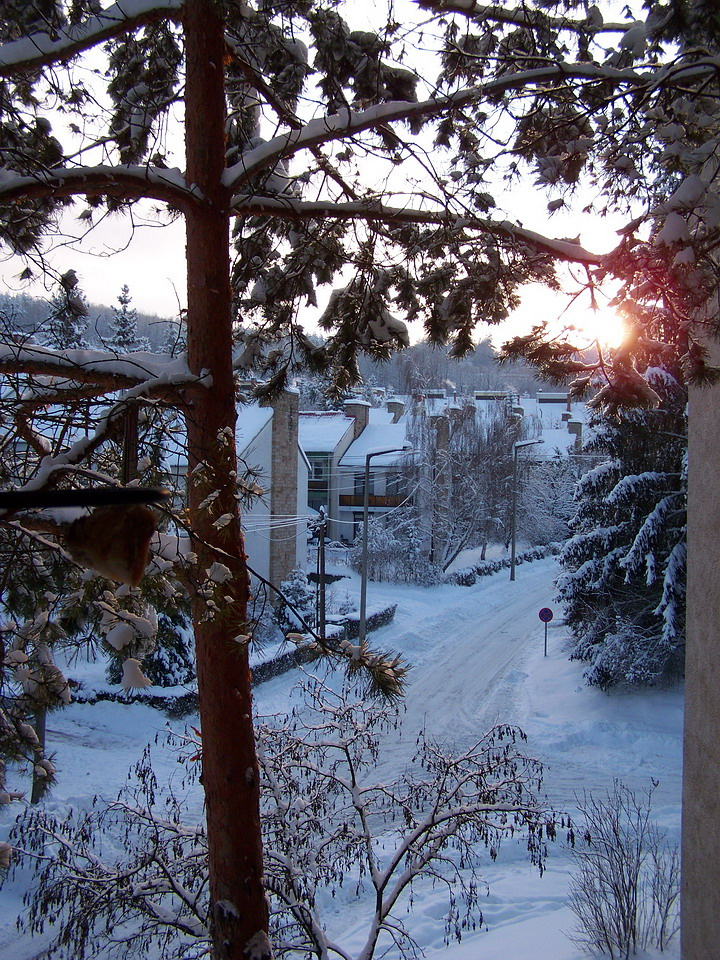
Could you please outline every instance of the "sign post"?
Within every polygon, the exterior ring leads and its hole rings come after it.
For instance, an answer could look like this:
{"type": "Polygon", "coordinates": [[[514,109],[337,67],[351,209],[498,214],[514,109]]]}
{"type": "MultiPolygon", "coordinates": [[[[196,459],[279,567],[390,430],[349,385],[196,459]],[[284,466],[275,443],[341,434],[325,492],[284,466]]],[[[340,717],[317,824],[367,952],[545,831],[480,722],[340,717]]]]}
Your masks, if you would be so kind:
{"type": "Polygon", "coordinates": [[[543,607],[538,614],[539,618],[544,624],[545,629],[544,634],[544,656],[547,657],[547,639],[548,623],[552,620],[554,615],[552,610],[547,607],[543,607]]]}

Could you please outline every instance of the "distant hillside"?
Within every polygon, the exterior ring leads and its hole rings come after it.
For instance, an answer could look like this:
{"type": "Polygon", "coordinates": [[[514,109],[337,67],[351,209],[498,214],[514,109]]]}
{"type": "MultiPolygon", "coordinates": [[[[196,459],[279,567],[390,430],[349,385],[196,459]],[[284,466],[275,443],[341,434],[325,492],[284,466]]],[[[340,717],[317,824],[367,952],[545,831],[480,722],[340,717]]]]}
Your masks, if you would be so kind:
{"type": "MultiPolygon", "coordinates": [[[[33,297],[23,294],[0,293],[0,317],[15,329],[28,333],[42,329],[47,320],[51,310],[50,295],[46,298],[33,297]]],[[[106,305],[88,304],[89,315],[87,337],[89,347],[101,347],[111,337],[112,308],[106,305]]],[[[170,325],[176,328],[177,324],[171,320],[137,312],[137,330],[139,336],[147,338],[153,350],[158,351],[162,349],[170,325]]]]}
{"type": "Polygon", "coordinates": [[[540,383],[533,368],[522,362],[499,365],[497,352],[488,338],[480,341],[473,352],[460,359],[449,358],[447,349],[422,341],[394,355],[386,362],[378,363],[362,355],[359,360],[359,367],[365,384],[382,386],[391,391],[406,395],[431,389],[443,389],[459,396],[471,395],[475,390],[509,390],[522,394],[536,392],[540,383]]]}

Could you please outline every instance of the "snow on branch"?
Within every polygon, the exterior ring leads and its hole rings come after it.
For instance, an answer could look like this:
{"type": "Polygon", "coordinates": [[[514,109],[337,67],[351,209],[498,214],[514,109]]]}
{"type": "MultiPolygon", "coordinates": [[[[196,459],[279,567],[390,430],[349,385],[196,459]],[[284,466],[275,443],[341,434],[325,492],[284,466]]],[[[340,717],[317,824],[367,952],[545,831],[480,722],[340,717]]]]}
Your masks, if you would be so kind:
{"type": "MultiPolygon", "coordinates": [[[[674,74],[665,67],[645,70],[619,69],[604,65],[583,62],[579,63],[558,63],[533,69],[504,74],[485,83],[463,88],[445,96],[437,96],[421,101],[389,101],[358,111],[345,108],[337,113],[313,119],[303,126],[277,136],[245,152],[237,163],[227,169],[223,176],[223,183],[232,190],[248,181],[263,169],[273,166],[278,159],[291,156],[302,150],[337,141],[366,130],[375,129],[391,122],[437,117],[448,112],[510,91],[543,86],[553,82],[568,80],[595,82],[605,81],[642,88],[655,86],[661,76],[664,85],[668,85],[674,74]]],[[[699,76],[716,70],[709,62],[684,68],[683,79],[688,79],[688,72],[699,76]]]]}
{"type": "Polygon", "coordinates": [[[171,386],[176,387],[193,383],[209,384],[209,375],[205,373],[199,378],[190,373],[184,355],[174,358],[163,354],[135,353],[120,356],[110,351],[88,350],[60,350],[24,343],[19,344],[6,340],[0,342],[0,373],[5,374],[19,373],[43,375],[71,379],[79,383],[95,383],[108,389],[131,389],[139,385],[141,393],[145,395],[158,388],[171,386]]]}
{"type": "Polygon", "coordinates": [[[0,45],[0,77],[9,77],[20,71],[28,71],[44,65],[66,61],[81,52],[132,28],[162,18],[178,19],[185,0],[122,0],[79,24],[53,31],[52,35],[41,31],[0,45]]]}
{"type": "Polygon", "coordinates": [[[54,168],[36,172],[31,176],[21,176],[5,167],[0,167],[0,201],[7,202],[19,199],[49,197],[102,195],[131,199],[154,199],[184,209],[193,201],[201,199],[197,188],[187,186],[182,173],[176,168],[167,169],[148,166],[116,165],[99,165],[91,167],[54,168]]]}
{"type": "Polygon", "coordinates": [[[601,264],[607,257],[587,250],[580,244],[561,239],[549,238],[508,221],[499,222],[486,219],[458,215],[446,209],[428,210],[389,206],[377,201],[354,201],[344,202],[322,201],[304,201],[293,198],[247,197],[239,195],[232,199],[232,213],[237,216],[253,215],[305,221],[322,219],[326,217],[337,219],[377,221],[393,224],[403,223],[444,225],[493,235],[511,242],[523,242],[559,260],[585,264],[601,264]]]}
{"type": "Polygon", "coordinates": [[[490,5],[482,4],[474,0],[413,0],[421,8],[447,16],[450,12],[484,23],[491,21],[523,27],[542,27],[577,33],[595,34],[606,33],[625,33],[628,27],[628,23],[605,23],[599,10],[595,7],[585,18],[574,20],[568,16],[558,17],[550,16],[545,10],[533,9],[524,4],[509,8],[495,4],[490,5]]]}

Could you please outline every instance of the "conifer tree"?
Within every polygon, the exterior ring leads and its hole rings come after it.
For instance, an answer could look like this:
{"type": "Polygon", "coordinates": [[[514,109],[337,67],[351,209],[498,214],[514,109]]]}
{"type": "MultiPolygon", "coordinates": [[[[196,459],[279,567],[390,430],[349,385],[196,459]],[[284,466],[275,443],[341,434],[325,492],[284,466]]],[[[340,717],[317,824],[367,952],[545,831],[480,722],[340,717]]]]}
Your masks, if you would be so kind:
{"type": "Polygon", "coordinates": [[[559,595],[565,607],[565,617],[574,632],[573,656],[588,663],[587,680],[606,689],[617,684],[650,685],[680,676],[683,672],[685,629],[686,507],[686,391],[679,376],[659,366],[645,370],[645,378],[661,400],[658,409],[621,409],[612,414],[599,410],[593,418],[587,450],[607,458],[583,476],[576,489],[577,512],[571,523],[572,534],[560,558],[565,571],[558,580],[559,595]]]}
{"type": "Polygon", "coordinates": [[[138,337],[137,326],[137,310],[131,306],[132,298],[128,285],[124,284],[117,299],[119,306],[113,306],[112,329],[112,335],[109,342],[111,348],[121,354],[136,351],[149,351],[149,343],[145,337],[138,337]]]}
{"type": "Polygon", "coordinates": [[[51,309],[43,339],[49,346],[61,349],[82,349],[87,346],[86,335],[87,319],[89,312],[86,299],[81,289],[77,275],[74,270],[69,270],[61,277],[56,291],[51,300],[51,309]]]}

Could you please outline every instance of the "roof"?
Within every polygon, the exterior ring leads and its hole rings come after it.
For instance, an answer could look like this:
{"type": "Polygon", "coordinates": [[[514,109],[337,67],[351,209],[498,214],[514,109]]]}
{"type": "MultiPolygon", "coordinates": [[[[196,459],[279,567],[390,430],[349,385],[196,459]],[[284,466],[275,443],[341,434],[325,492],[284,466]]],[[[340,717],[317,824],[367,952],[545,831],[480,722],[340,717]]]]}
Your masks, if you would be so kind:
{"type": "Polygon", "coordinates": [[[407,451],[403,452],[404,445],[408,443],[406,436],[406,424],[401,422],[396,424],[389,423],[379,424],[370,423],[360,435],[350,446],[339,462],[341,467],[364,467],[367,454],[383,450],[388,450],[392,451],[383,456],[373,457],[372,464],[376,466],[387,466],[397,464],[407,455],[407,451]]]}
{"type": "Polygon", "coordinates": [[[272,418],[274,409],[270,406],[261,406],[256,403],[249,403],[238,408],[238,414],[236,426],[236,438],[239,453],[245,451],[251,443],[272,418]]]}
{"type": "Polygon", "coordinates": [[[313,411],[299,413],[299,444],[306,453],[332,453],[353,423],[355,419],[337,411],[313,411]]]}

